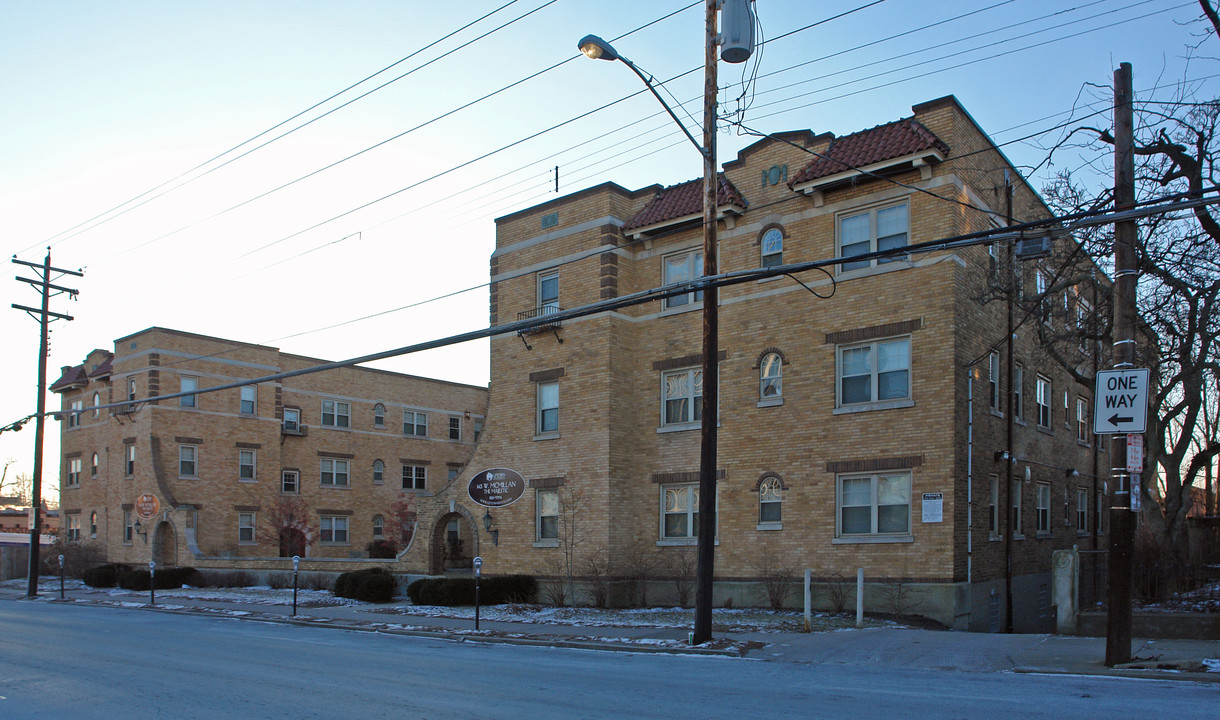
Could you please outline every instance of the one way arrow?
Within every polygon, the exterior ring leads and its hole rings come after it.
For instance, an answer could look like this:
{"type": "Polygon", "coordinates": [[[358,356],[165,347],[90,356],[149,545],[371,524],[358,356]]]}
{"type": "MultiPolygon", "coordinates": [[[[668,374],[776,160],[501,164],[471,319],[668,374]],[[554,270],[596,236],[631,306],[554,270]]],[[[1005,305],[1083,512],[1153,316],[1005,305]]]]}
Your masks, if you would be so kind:
{"type": "Polygon", "coordinates": [[[1116,427],[1123,423],[1130,423],[1134,421],[1134,417],[1124,416],[1119,416],[1115,414],[1108,419],[1109,424],[1116,427]]]}

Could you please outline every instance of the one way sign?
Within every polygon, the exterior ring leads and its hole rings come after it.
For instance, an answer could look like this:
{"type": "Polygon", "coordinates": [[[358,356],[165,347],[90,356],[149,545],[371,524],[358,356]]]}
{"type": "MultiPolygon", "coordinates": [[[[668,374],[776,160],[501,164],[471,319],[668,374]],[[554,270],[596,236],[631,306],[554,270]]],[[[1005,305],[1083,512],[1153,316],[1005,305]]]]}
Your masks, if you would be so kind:
{"type": "Polygon", "coordinates": [[[1099,372],[1096,378],[1094,417],[1094,434],[1145,433],[1149,377],[1149,370],[1145,368],[1105,371],[1099,372]]]}

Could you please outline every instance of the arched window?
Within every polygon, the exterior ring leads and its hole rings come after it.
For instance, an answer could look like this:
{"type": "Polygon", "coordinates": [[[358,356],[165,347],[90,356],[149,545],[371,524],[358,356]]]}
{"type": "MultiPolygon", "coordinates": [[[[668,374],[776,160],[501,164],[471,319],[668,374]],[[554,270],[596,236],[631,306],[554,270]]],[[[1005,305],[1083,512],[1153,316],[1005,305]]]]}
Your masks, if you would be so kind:
{"type": "Polygon", "coordinates": [[[384,462],[379,459],[373,463],[373,482],[376,484],[382,484],[384,477],[384,462]]]}
{"type": "Polygon", "coordinates": [[[373,537],[379,539],[384,537],[384,519],[382,515],[378,514],[373,516],[372,523],[372,531],[373,537]]]}
{"type": "Polygon", "coordinates": [[[759,517],[759,523],[780,523],[782,518],[782,483],[779,477],[767,477],[760,482],[759,489],[760,512],[759,517]]]}
{"type": "Polygon", "coordinates": [[[96,511],[90,513],[90,533],[91,537],[96,538],[97,534],[97,515],[96,511]]]}
{"type": "Polygon", "coordinates": [[[760,399],[765,400],[782,397],[782,357],[777,353],[772,352],[765,355],[762,359],[759,366],[760,374],[760,399]]]}
{"type": "Polygon", "coordinates": [[[91,477],[96,478],[98,474],[99,463],[99,459],[98,455],[95,451],[91,457],[91,477]]]}
{"type": "Polygon", "coordinates": [[[765,268],[783,264],[783,253],[784,233],[779,227],[771,227],[762,234],[759,242],[761,250],[761,266],[765,268]]]}
{"type": "Polygon", "coordinates": [[[375,427],[380,428],[384,427],[385,414],[386,410],[384,404],[379,403],[374,406],[374,423],[375,427]]]}
{"type": "Polygon", "coordinates": [[[92,403],[94,407],[93,415],[94,419],[99,417],[100,412],[97,408],[100,404],[100,395],[98,392],[94,392],[92,399],[92,403]]]}

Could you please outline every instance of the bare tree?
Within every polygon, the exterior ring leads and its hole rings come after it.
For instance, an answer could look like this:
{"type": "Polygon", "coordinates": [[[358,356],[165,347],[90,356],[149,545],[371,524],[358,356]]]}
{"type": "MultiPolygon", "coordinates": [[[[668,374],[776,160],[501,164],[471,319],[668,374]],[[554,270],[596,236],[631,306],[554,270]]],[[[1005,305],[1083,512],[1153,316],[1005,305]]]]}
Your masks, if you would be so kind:
{"type": "Polygon", "coordinates": [[[400,493],[387,510],[386,515],[388,522],[385,529],[387,540],[394,544],[395,551],[400,552],[409,546],[413,538],[417,524],[417,515],[411,504],[412,497],[404,493],[400,493]]]}
{"type": "Polygon", "coordinates": [[[259,543],[277,547],[280,556],[306,555],[308,548],[318,541],[318,528],[311,520],[311,513],[306,503],[300,497],[279,496],[270,505],[266,513],[266,523],[258,528],[259,543]]]}
{"type": "Polygon", "coordinates": [[[695,547],[680,547],[669,557],[668,570],[673,580],[679,606],[688,607],[690,603],[690,598],[695,586],[697,575],[697,553],[695,547]]]}
{"type": "Polygon", "coordinates": [[[793,588],[793,583],[796,574],[795,565],[768,542],[755,557],[753,568],[761,580],[767,593],[769,606],[773,610],[780,610],[785,606],[787,599],[793,588]]]}

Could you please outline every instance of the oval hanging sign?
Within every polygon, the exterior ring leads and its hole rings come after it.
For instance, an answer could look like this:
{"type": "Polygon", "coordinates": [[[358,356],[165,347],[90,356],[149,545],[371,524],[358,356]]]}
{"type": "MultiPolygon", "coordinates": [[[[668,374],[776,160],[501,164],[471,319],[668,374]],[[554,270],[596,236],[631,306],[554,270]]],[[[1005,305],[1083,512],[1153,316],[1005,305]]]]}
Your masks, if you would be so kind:
{"type": "Polygon", "coordinates": [[[524,492],[526,483],[523,477],[516,471],[504,468],[492,468],[476,474],[469,482],[468,493],[471,499],[476,503],[485,507],[502,507],[510,505],[519,499],[524,492]]]}
{"type": "Polygon", "coordinates": [[[160,504],[158,499],[155,495],[146,493],[137,498],[135,504],[138,517],[142,519],[151,519],[160,511],[160,504]]]}

